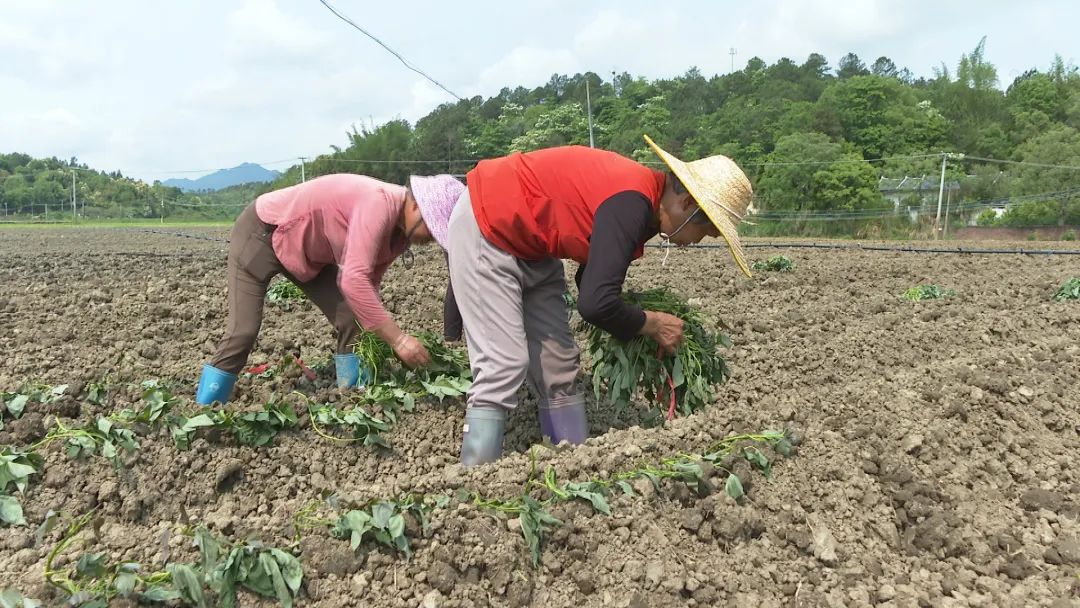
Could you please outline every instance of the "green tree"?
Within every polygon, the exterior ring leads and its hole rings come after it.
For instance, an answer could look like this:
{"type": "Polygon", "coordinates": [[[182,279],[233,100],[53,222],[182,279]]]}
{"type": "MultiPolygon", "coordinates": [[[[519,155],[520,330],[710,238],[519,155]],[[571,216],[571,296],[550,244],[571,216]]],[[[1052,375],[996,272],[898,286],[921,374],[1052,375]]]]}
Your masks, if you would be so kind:
{"type": "Polygon", "coordinates": [[[588,143],[588,123],[584,108],[579,103],[555,106],[539,115],[532,127],[527,130],[524,134],[513,139],[510,144],[510,149],[517,151],[527,151],[556,146],[588,143]]]}
{"type": "Polygon", "coordinates": [[[913,92],[896,79],[879,76],[854,76],[830,86],[818,100],[814,123],[821,132],[854,143],[867,158],[879,158],[895,154],[926,151],[940,146],[946,134],[947,122],[934,105],[927,100],[917,100],[913,92]]]}
{"type": "Polygon", "coordinates": [[[1078,171],[1074,169],[1038,165],[1055,165],[1065,167],[1080,167],[1080,132],[1068,126],[1058,126],[1025,142],[1017,148],[1015,157],[1021,161],[1032,164],[1016,166],[1013,172],[1015,176],[1012,182],[1012,194],[1017,195],[1025,195],[1070,190],[1078,187],[1078,171]]]}
{"type": "Polygon", "coordinates": [[[855,53],[847,53],[840,61],[838,65],[837,74],[838,78],[843,79],[851,78],[857,76],[862,76],[869,75],[870,71],[855,53]]]}
{"type": "Polygon", "coordinates": [[[758,197],[766,211],[855,211],[884,207],[884,202],[877,188],[877,173],[860,155],[829,139],[826,135],[819,133],[799,133],[782,137],[778,142],[759,181],[758,197]]]}

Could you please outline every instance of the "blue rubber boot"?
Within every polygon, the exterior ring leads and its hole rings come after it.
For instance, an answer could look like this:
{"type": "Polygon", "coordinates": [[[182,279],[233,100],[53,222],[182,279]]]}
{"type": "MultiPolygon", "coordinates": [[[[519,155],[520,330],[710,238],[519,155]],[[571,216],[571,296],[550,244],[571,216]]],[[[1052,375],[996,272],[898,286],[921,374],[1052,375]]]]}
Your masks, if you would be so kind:
{"type": "Polygon", "coordinates": [[[588,428],[584,397],[579,394],[545,400],[540,400],[538,414],[542,435],[549,438],[552,443],[557,445],[563,441],[576,445],[582,444],[588,437],[588,428]]]}
{"type": "Polygon", "coordinates": [[[362,368],[356,353],[334,354],[337,382],[338,388],[358,388],[363,387],[370,383],[372,376],[371,372],[366,366],[362,368]]]}
{"type": "Polygon", "coordinates": [[[230,399],[233,388],[237,378],[236,374],[223,371],[209,364],[204,364],[196,392],[195,402],[200,405],[210,405],[216,402],[224,404],[230,399]]]}
{"type": "Polygon", "coordinates": [[[504,408],[496,406],[467,407],[465,418],[463,440],[461,450],[461,461],[464,466],[469,467],[494,461],[501,457],[503,448],[503,442],[507,412],[504,408]]]}

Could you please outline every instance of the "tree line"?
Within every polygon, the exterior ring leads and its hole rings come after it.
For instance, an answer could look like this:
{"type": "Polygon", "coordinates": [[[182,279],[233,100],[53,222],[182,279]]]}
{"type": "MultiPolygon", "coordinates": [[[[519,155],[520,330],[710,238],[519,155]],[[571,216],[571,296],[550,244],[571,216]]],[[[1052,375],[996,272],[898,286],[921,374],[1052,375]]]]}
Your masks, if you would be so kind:
{"type": "MultiPolygon", "coordinates": [[[[735,158],[753,180],[759,212],[787,216],[900,214],[936,203],[943,153],[953,153],[945,164],[951,202],[985,225],[1080,225],[1080,83],[1078,68],[1055,56],[1044,69],[1033,68],[1004,85],[985,53],[985,38],[951,67],[943,62],[930,77],[917,77],[885,56],[868,63],[850,52],[833,67],[823,55],[813,53],[800,63],[785,57],[771,64],[754,57],[739,71],[706,77],[695,67],[674,78],[650,80],[624,73],[605,78],[597,74],[554,75],[543,86],[505,88],[492,98],[475,97],[441,105],[413,125],[401,119],[352,129],[343,146],[284,172],[275,182],[228,193],[231,207],[216,207],[219,213],[237,213],[246,196],[300,182],[301,178],[336,172],[358,172],[401,184],[412,174],[467,173],[478,159],[566,144],[589,145],[589,109],[595,145],[646,162],[658,161],[641,138],[646,133],[670,151],[688,160],[719,153],[735,158]],[[885,197],[882,178],[906,178],[921,188],[885,197]],[[1010,203],[1005,214],[986,209],[1010,203]]],[[[63,170],[77,162],[0,155],[0,202],[23,205],[70,198],[70,175],[63,170]]],[[[222,204],[214,195],[187,195],[118,175],[84,171],[88,208],[146,204],[144,212],[154,217],[153,200],[183,201],[176,213],[222,204]]]]}

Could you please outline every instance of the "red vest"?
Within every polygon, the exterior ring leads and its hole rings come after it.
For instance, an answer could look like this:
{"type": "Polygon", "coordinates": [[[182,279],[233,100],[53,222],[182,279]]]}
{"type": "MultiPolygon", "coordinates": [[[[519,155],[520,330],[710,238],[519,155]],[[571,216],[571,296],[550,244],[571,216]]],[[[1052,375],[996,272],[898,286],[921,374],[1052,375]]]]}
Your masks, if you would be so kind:
{"type": "MultiPolygon", "coordinates": [[[[656,210],[663,191],[665,175],[613,152],[578,146],[568,146],[514,154],[500,158],[481,161],[467,176],[468,189],[479,228],[489,242],[520,259],[535,260],[550,257],[574,260],[582,264],[587,262],[595,212],[602,202],[616,194],[628,191],[640,192],[656,210]]],[[[642,256],[643,250],[640,246],[634,258],[642,256]]]]}

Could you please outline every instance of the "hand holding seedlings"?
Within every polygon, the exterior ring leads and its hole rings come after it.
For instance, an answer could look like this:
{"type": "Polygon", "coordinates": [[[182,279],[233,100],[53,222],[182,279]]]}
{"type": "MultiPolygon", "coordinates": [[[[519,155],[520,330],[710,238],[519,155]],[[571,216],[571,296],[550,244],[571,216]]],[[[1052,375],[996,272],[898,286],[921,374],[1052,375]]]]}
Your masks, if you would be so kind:
{"type": "Polygon", "coordinates": [[[657,311],[645,311],[646,320],[641,333],[651,338],[658,343],[664,354],[670,355],[675,353],[683,340],[684,321],[676,316],[671,314],[657,311]]]}

